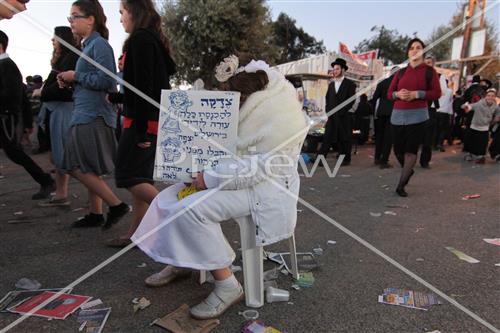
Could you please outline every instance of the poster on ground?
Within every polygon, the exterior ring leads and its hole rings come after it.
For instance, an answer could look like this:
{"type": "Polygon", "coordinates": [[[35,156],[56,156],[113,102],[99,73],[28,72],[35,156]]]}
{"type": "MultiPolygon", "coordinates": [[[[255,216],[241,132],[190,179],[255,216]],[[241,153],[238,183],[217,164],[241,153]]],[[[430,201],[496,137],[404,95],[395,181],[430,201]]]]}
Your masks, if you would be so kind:
{"type": "Polygon", "coordinates": [[[101,333],[108,318],[111,312],[111,308],[104,308],[102,309],[95,309],[81,310],[78,314],[77,321],[80,325],[81,330],[79,331],[86,333],[101,333]]]}
{"type": "Polygon", "coordinates": [[[378,302],[385,304],[401,306],[411,308],[423,310],[427,310],[433,305],[443,304],[441,302],[435,294],[431,293],[415,292],[417,291],[399,289],[393,288],[385,288],[383,294],[378,296],[378,302]]]}
{"type": "MultiPolygon", "coordinates": [[[[0,301],[0,312],[9,312],[7,309],[24,301],[34,296],[39,295],[46,291],[60,292],[63,288],[53,288],[55,289],[50,289],[28,290],[16,290],[8,292],[0,301]]],[[[71,293],[71,289],[67,290],[66,289],[66,293],[71,293]]]]}
{"type": "Polygon", "coordinates": [[[8,309],[11,312],[21,314],[29,314],[35,316],[62,320],[75,311],[83,304],[92,298],[91,297],[71,294],[61,294],[56,298],[37,311],[32,312],[40,305],[58,293],[54,292],[49,292],[47,291],[35,296],[15,306],[8,309]]]}
{"type": "Polygon", "coordinates": [[[198,91],[162,90],[161,105],[165,108],[160,112],[154,172],[154,179],[172,183],[182,182],[190,183],[194,174],[206,168],[214,167],[220,159],[236,151],[236,142],[240,93],[225,91],[198,91]]]}

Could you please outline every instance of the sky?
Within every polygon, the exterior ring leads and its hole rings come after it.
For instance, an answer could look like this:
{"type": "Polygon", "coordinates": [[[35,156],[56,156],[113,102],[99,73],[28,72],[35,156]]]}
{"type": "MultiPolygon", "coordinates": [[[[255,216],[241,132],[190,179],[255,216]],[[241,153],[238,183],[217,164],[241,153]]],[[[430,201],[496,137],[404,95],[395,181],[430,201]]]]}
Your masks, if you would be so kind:
{"type": "MultiPolygon", "coordinates": [[[[275,20],[281,11],[295,19],[298,25],[318,40],[322,40],[329,51],[337,51],[339,42],[345,43],[352,49],[361,41],[372,36],[371,28],[376,25],[384,25],[390,29],[396,29],[401,33],[412,35],[415,31],[420,38],[426,39],[435,27],[448,23],[451,17],[457,10],[459,1],[453,0],[431,0],[397,1],[392,0],[374,1],[367,0],[359,1],[329,0],[317,1],[283,1],[275,0],[266,2],[275,20]]],[[[69,14],[72,1],[60,0],[31,0],[28,4],[28,11],[18,14],[12,20],[0,20],[0,28],[10,37],[8,53],[17,64],[24,76],[39,74],[45,78],[49,72],[52,49],[51,39],[54,27],[60,25],[69,25],[66,18],[69,14]]],[[[119,11],[119,0],[101,0],[108,19],[108,28],[110,32],[110,42],[115,52],[115,57],[119,56],[122,44],[126,37],[120,22],[119,11]]],[[[498,24],[500,20],[500,0],[489,0],[487,5],[497,4],[486,16],[498,24]]]]}

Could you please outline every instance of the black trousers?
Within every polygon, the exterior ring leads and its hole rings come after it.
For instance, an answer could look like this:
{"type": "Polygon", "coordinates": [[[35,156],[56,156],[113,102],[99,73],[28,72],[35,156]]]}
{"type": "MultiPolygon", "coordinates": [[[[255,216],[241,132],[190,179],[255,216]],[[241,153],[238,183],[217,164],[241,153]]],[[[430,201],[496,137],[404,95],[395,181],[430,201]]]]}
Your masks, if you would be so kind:
{"type": "Polygon", "coordinates": [[[7,157],[13,162],[25,168],[25,169],[36,182],[43,186],[51,184],[53,181],[50,175],[46,173],[25,153],[15,137],[15,131],[14,116],[0,116],[0,143],[7,157]]]}
{"type": "MultiPolygon", "coordinates": [[[[320,149],[317,155],[323,155],[326,157],[332,146],[336,143],[339,149],[339,154],[345,155],[344,161],[349,162],[351,161],[352,141],[352,120],[350,115],[347,115],[348,119],[344,119],[343,125],[347,125],[344,129],[347,134],[347,138],[342,138],[339,134],[337,129],[333,127],[338,125],[334,124],[334,120],[330,117],[327,122],[325,128],[325,133],[323,137],[323,141],[320,149]]],[[[339,119],[334,119],[337,121],[339,119]]]]}
{"type": "Polygon", "coordinates": [[[423,141],[422,148],[420,156],[420,165],[427,165],[431,161],[433,144],[435,140],[436,132],[437,125],[436,118],[432,117],[426,121],[425,125],[423,141]]]}
{"type": "Polygon", "coordinates": [[[388,162],[388,161],[392,146],[392,137],[390,120],[390,116],[378,116],[375,120],[375,154],[374,158],[384,164],[388,162]]]}
{"type": "Polygon", "coordinates": [[[437,133],[435,142],[435,146],[441,146],[443,145],[445,140],[448,140],[449,143],[451,143],[451,115],[446,113],[439,112],[438,111],[436,115],[437,127],[437,133]]]}

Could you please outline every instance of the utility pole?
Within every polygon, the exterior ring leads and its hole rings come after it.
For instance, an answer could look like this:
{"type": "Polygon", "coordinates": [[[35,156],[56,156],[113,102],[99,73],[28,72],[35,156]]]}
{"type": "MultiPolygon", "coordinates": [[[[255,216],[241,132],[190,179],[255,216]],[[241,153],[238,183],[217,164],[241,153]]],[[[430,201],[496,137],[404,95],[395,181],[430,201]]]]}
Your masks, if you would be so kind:
{"type": "Polygon", "coordinates": [[[474,15],[476,4],[481,11],[482,11],[480,19],[480,29],[484,28],[485,22],[484,16],[485,12],[486,4],[487,0],[469,0],[469,3],[465,17],[465,26],[462,46],[460,58],[459,76],[459,82],[461,82],[463,77],[467,77],[467,70],[466,61],[464,61],[468,56],[470,40],[472,32],[473,22],[479,18],[475,18],[475,20],[469,20],[474,15]]]}

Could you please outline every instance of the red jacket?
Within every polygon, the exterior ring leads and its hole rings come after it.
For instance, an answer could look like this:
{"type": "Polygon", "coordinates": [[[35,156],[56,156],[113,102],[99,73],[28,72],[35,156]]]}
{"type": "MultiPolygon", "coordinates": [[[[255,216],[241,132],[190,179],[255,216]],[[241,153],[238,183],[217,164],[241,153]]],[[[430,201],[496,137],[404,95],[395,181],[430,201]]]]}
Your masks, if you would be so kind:
{"type": "Polygon", "coordinates": [[[419,109],[428,107],[428,101],[438,100],[441,95],[441,92],[439,80],[437,73],[433,68],[432,71],[433,73],[430,87],[427,87],[425,75],[428,66],[423,63],[414,68],[409,65],[406,68],[404,73],[399,80],[399,70],[394,76],[387,93],[388,94],[387,98],[394,101],[394,109],[419,109]],[[422,99],[416,99],[408,102],[393,97],[393,93],[402,89],[406,89],[410,91],[424,91],[426,96],[422,99]]]}

